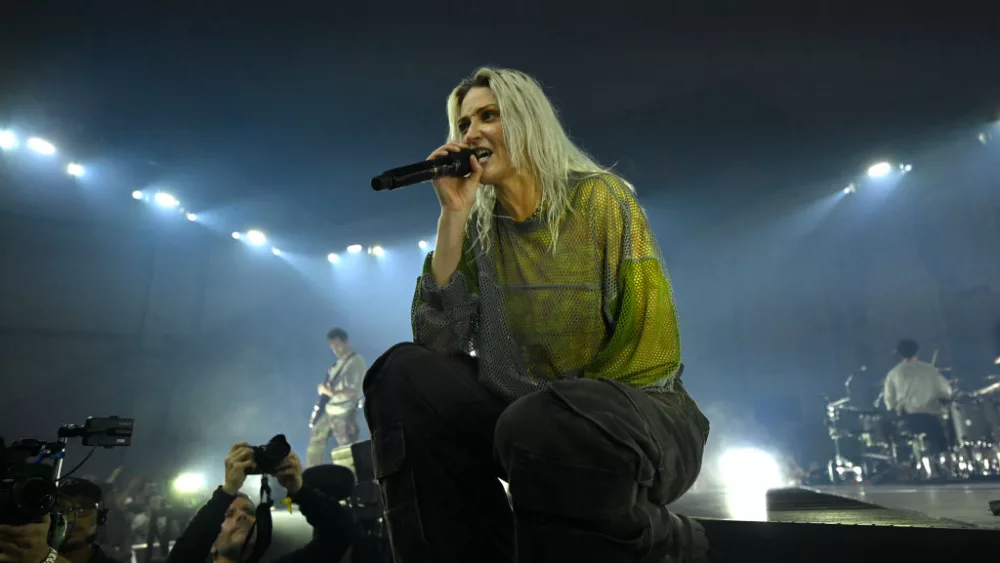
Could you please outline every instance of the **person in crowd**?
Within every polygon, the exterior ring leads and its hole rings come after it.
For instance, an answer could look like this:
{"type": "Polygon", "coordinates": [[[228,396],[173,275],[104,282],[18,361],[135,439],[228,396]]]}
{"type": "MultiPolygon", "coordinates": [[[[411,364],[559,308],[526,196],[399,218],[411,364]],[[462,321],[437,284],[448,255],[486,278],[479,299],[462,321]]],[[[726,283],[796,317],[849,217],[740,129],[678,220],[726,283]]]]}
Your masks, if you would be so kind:
{"type": "Polygon", "coordinates": [[[943,404],[952,398],[952,390],[949,382],[935,366],[918,359],[919,344],[910,338],[899,341],[896,352],[901,359],[898,364],[889,371],[884,383],[884,401],[886,409],[902,416],[910,433],[924,434],[928,453],[936,454],[947,448],[947,438],[943,427],[942,412],[943,404]]]}
{"type": "Polygon", "coordinates": [[[358,419],[358,407],[361,397],[361,384],[367,368],[365,361],[351,346],[347,332],[340,328],[333,328],[327,334],[327,341],[336,358],[336,362],[329,370],[326,378],[318,387],[319,398],[314,410],[310,423],[311,434],[306,457],[306,466],[311,467],[330,462],[331,450],[329,444],[331,437],[339,448],[355,443],[359,435],[358,419]]]}
{"type": "Polygon", "coordinates": [[[411,307],[414,342],[392,346],[372,366],[364,380],[365,414],[372,435],[375,468],[384,499],[386,521],[396,563],[591,561],[703,561],[709,546],[701,524],[667,510],[666,506],[689,489],[699,473],[710,424],[682,384],[680,335],[671,286],[654,234],[630,184],[594,161],[569,139],[538,81],[517,70],[482,68],[460,83],[447,98],[449,140],[427,157],[432,160],[471,149],[466,177],[441,177],[432,182],[440,205],[435,248],[426,258],[411,307]],[[512,508],[497,477],[509,481],[512,508]]]}
{"type": "Polygon", "coordinates": [[[103,492],[99,484],[83,479],[66,478],[59,487],[55,513],[66,528],[60,533],[52,534],[52,515],[47,515],[40,521],[19,526],[0,526],[0,563],[116,563],[96,542],[107,519],[108,512],[103,506],[103,492]]]}
{"type": "MultiPolygon", "coordinates": [[[[225,482],[215,490],[211,498],[197,513],[176,542],[167,559],[168,563],[190,563],[210,560],[214,563],[255,563],[263,554],[258,547],[258,531],[254,502],[245,494],[240,491],[248,474],[255,466],[252,447],[246,443],[236,443],[225,459],[225,482]]],[[[331,491],[329,486],[322,486],[327,480],[304,473],[298,456],[292,451],[278,467],[274,477],[287,492],[289,498],[296,503],[314,530],[313,538],[306,546],[274,560],[283,563],[336,562],[342,558],[351,544],[353,533],[351,513],[338,502],[346,495],[343,487],[338,491],[331,491]]],[[[350,471],[345,468],[330,465],[316,469],[350,471]]],[[[269,543],[269,535],[263,543],[269,543]]],[[[269,529],[260,533],[270,533],[269,529]]]]}

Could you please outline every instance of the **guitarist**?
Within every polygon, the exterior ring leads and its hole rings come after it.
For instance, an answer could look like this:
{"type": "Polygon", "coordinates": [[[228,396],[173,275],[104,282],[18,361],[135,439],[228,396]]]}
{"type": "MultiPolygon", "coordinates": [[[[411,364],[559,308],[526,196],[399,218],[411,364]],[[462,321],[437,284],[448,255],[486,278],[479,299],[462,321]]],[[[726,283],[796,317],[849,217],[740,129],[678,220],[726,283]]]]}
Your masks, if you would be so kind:
{"type": "Polygon", "coordinates": [[[329,369],[326,379],[317,387],[319,397],[310,422],[311,434],[306,457],[306,468],[331,462],[329,456],[332,449],[349,445],[357,440],[359,429],[357,421],[358,404],[362,397],[361,390],[363,379],[367,369],[364,359],[351,348],[346,331],[340,328],[333,328],[327,334],[328,343],[338,361],[329,369]],[[337,442],[334,447],[327,446],[331,437],[337,442]]]}

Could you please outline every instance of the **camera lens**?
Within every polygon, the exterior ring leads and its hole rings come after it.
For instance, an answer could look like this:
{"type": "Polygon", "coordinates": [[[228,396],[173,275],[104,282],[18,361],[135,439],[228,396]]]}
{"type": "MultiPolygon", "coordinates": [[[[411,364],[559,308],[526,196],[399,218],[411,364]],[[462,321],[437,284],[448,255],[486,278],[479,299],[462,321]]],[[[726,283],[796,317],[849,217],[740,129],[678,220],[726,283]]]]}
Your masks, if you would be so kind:
{"type": "Polygon", "coordinates": [[[14,503],[22,517],[28,521],[36,521],[52,510],[55,505],[57,497],[57,490],[55,484],[48,480],[41,478],[30,478],[15,486],[14,492],[14,503]]]}

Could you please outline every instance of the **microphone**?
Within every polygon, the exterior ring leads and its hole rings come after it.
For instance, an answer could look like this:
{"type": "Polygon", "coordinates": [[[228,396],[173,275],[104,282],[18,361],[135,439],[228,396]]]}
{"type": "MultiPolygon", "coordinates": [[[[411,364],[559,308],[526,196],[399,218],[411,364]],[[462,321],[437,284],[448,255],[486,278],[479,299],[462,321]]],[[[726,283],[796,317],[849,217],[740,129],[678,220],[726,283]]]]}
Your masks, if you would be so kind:
{"type": "Polygon", "coordinates": [[[372,178],[371,185],[374,191],[392,190],[434,179],[442,176],[463,177],[471,172],[470,158],[473,154],[480,158],[491,153],[488,149],[465,149],[446,156],[388,170],[379,175],[372,178]]]}

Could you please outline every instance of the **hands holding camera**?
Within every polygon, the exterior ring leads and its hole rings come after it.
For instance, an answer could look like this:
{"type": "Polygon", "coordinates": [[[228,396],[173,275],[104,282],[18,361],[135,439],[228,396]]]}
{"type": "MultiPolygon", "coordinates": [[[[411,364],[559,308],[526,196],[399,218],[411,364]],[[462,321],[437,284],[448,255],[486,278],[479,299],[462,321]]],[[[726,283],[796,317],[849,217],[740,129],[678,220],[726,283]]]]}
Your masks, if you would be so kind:
{"type": "MultiPolygon", "coordinates": [[[[225,473],[223,490],[230,495],[235,495],[242,487],[248,474],[261,473],[254,458],[254,447],[245,442],[240,442],[233,445],[225,460],[225,473]]],[[[288,455],[278,464],[273,474],[280,485],[285,488],[289,496],[294,496],[302,487],[302,465],[300,460],[294,452],[289,451],[288,455]]]]}

